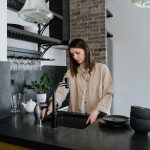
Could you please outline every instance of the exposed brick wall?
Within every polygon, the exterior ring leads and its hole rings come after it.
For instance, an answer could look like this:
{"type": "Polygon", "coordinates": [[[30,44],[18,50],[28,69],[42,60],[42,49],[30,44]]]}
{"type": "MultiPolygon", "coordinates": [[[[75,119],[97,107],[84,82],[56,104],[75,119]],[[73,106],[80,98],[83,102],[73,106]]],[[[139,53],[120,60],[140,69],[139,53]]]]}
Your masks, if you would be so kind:
{"type": "Polygon", "coordinates": [[[92,54],[96,61],[106,63],[106,36],[105,21],[106,13],[105,0],[70,0],[70,36],[71,40],[77,38],[83,38],[88,44],[92,52],[92,54]]]}

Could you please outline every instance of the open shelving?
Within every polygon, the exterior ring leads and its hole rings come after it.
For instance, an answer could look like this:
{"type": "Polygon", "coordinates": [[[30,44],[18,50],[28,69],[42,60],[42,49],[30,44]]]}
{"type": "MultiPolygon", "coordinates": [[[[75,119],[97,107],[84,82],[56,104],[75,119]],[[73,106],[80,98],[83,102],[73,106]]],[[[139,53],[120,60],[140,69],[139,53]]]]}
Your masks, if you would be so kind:
{"type": "MultiPolygon", "coordinates": [[[[26,41],[39,44],[39,49],[38,49],[40,52],[40,47],[44,48],[44,52],[45,51],[50,47],[54,45],[65,45],[69,43],[69,0],[50,0],[46,0],[47,3],[49,1],[49,8],[52,12],[54,14],[54,18],[49,22],[49,37],[47,36],[43,36],[42,34],[38,34],[30,32],[24,30],[9,26],[7,28],[7,34],[8,38],[12,38],[14,39],[26,41]]],[[[23,6],[25,2],[25,0],[7,0],[7,5],[8,9],[18,12],[23,6]]]]}
{"type": "Polygon", "coordinates": [[[12,27],[8,26],[7,29],[7,36],[10,38],[19,39],[17,40],[22,40],[35,43],[44,44],[56,44],[54,43],[58,44],[61,44],[61,40],[60,40],[50,37],[45,36],[38,34],[30,32],[15,28],[16,27],[12,27]]]}
{"type": "MultiPolygon", "coordinates": [[[[69,41],[69,10],[69,1],[67,0],[50,0],[49,4],[49,8],[52,12],[54,14],[54,18],[49,22],[49,35],[50,37],[64,41],[69,41]]],[[[25,0],[7,0],[7,6],[8,8],[17,12],[18,11],[23,7],[25,0]]]]}

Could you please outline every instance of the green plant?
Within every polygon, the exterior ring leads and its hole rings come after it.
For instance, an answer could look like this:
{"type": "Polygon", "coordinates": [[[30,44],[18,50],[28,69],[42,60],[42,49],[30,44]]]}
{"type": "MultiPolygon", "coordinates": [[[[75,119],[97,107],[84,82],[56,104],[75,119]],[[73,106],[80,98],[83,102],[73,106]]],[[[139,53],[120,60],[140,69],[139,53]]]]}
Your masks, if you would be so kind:
{"type": "Polygon", "coordinates": [[[50,77],[49,79],[48,73],[43,73],[43,75],[41,76],[39,81],[35,80],[36,81],[31,81],[31,84],[25,86],[27,87],[25,88],[32,89],[38,93],[39,94],[43,94],[47,92],[50,88],[50,77]]]}

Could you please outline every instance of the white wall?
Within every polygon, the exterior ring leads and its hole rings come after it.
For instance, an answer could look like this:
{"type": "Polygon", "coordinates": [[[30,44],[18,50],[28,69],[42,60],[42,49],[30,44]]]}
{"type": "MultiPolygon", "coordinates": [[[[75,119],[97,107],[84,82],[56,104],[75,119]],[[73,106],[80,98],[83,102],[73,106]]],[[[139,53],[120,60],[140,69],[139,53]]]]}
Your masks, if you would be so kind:
{"type": "MultiPolygon", "coordinates": [[[[27,49],[32,50],[33,50],[37,51],[38,49],[38,44],[24,41],[20,40],[15,40],[11,38],[8,38],[7,41],[8,46],[14,47],[27,49]]],[[[7,12],[7,23],[17,24],[25,26],[33,26],[37,27],[37,25],[30,23],[26,22],[18,17],[18,16],[17,12],[13,11],[8,9],[7,12]]]]}
{"type": "Polygon", "coordinates": [[[6,0],[0,3],[0,61],[7,61],[7,25],[6,27],[7,21],[7,2],[6,0]]]}
{"type": "Polygon", "coordinates": [[[113,113],[116,114],[129,115],[130,111],[130,105],[137,105],[146,107],[150,108],[150,66],[149,68],[150,60],[150,16],[150,9],[143,9],[137,7],[128,0],[107,0],[107,8],[113,13],[114,17],[107,19],[107,29],[114,35],[113,39],[113,72],[114,88],[114,92],[113,113]]]}
{"type": "Polygon", "coordinates": [[[47,65],[62,66],[66,66],[66,50],[58,49],[56,49],[52,48],[48,50],[43,57],[43,58],[50,59],[56,59],[53,61],[42,61],[41,63],[42,67],[43,65],[47,65]]]}

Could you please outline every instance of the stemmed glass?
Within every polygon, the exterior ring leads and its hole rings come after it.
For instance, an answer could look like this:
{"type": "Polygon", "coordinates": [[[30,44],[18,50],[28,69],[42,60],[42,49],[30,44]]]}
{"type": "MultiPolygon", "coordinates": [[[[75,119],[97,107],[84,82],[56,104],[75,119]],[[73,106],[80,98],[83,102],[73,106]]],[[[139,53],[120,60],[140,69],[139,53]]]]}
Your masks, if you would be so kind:
{"type": "Polygon", "coordinates": [[[13,60],[12,63],[12,69],[13,71],[17,71],[18,69],[18,64],[19,66],[18,61],[16,58],[11,59],[13,60]]]}
{"type": "Polygon", "coordinates": [[[27,59],[26,68],[28,71],[32,70],[31,61],[30,59],[27,59]]]}
{"type": "Polygon", "coordinates": [[[10,63],[10,70],[13,71],[13,59],[12,58],[8,58],[8,60],[10,63]]]}
{"type": "Polygon", "coordinates": [[[26,70],[25,60],[22,58],[21,57],[20,62],[19,67],[20,65],[19,70],[24,70],[22,71],[26,70]]]}

